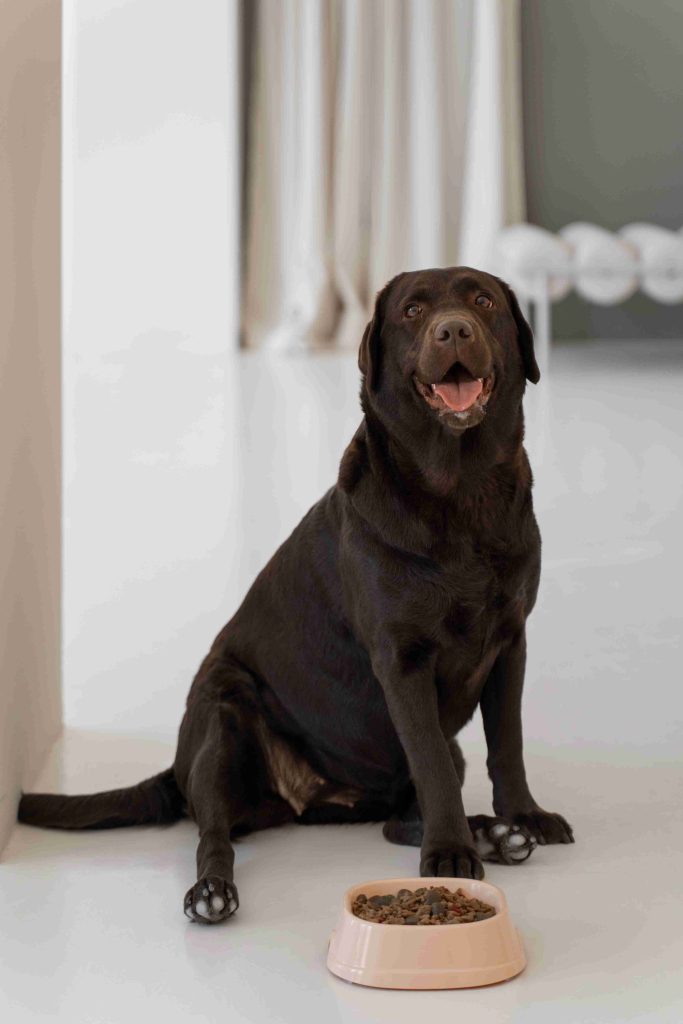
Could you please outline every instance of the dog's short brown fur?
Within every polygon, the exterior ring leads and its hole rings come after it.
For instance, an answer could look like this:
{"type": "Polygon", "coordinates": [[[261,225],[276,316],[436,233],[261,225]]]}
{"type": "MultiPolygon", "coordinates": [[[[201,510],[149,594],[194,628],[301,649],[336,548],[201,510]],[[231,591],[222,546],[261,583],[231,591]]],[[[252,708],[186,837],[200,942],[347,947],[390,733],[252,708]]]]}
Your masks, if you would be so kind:
{"type": "Polygon", "coordinates": [[[511,862],[527,858],[536,842],[573,842],[572,829],[560,815],[541,810],[528,789],[522,754],[521,700],[525,660],[525,622],[536,601],[540,567],[540,538],[532,506],[532,477],[522,441],[524,380],[539,381],[531,332],[509,287],[493,276],[464,267],[399,274],[380,293],[360,347],[362,422],[341,459],[338,481],[307,514],[255,580],[238,611],[217,637],[191,686],[173,767],[133,788],[81,797],[23,795],[19,820],[51,827],[99,828],[192,816],[199,826],[198,880],[185,897],[186,914],[197,921],[219,921],[237,909],[231,840],[237,833],[285,822],[384,820],[387,839],[421,846],[421,874],[482,878],[481,856],[511,862]],[[483,715],[496,817],[466,818],[461,793],[465,765],[455,738],[479,705],[483,715]],[[453,408],[451,381],[480,393],[466,409],[453,408]]]}

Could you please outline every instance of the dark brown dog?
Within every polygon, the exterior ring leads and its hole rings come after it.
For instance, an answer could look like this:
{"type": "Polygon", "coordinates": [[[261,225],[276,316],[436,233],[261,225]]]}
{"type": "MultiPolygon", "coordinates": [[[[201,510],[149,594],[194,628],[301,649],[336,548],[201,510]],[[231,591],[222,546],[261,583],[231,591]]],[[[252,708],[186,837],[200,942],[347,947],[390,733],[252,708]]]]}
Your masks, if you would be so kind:
{"type": "Polygon", "coordinates": [[[171,821],[188,814],[199,824],[198,880],[185,897],[185,911],[193,920],[214,922],[229,916],[237,907],[231,840],[237,833],[293,820],[303,823],[387,819],[383,832],[390,841],[421,845],[421,874],[482,878],[481,857],[511,863],[527,858],[536,843],[572,843],[572,830],[562,816],[540,809],[527,786],[522,751],[521,702],[525,661],[525,622],[536,600],[540,566],[540,537],[532,507],[530,467],[522,444],[524,380],[539,381],[530,330],[510,289],[499,279],[466,267],[400,274],[381,291],[360,348],[362,422],[342,458],[338,481],[312,508],[258,576],[237,613],[216,638],[190,689],[173,768],[132,788],[87,796],[23,795],[18,820],[50,827],[93,828],[171,821]],[[465,764],[455,738],[479,704],[482,709],[496,817],[466,818],[461,793],[465,764]]]}

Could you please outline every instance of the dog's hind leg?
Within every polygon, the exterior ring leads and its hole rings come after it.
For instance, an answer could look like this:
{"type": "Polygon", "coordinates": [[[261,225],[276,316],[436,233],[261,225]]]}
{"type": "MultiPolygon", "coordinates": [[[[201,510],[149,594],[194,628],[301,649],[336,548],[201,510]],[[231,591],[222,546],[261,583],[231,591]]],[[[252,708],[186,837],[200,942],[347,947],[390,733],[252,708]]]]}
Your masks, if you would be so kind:
{"type": "Polygon", "coordinates": [[[231,837],[234,833],[276,822],[270,804],[262,758],[252,726],[252,709],[237,697],[211,682],[221,682],[208,677],[203,691],[190,701],[180,729],[175,768],[180,787],[184,791],[189,816],[198,824],[197,881],[185,895],[184,912],[191,920],[203,923],[217,923],[232,915],[239,905],[238,895],[234,880],[234,853],[231,837]],[[267,820],[259,820],[259,810],[265,811],[267,820]]]}
{"type": "Polygon", "coordinates": [[[189,814],[198,825],[200,839],[197,851],[197,881],[185,895],[184,912],[191,920],[206,923],[215,923],[232,915],[239,904],[237,890],[234,884],[234,852],[231,840],[231,830],[241,815],[245,801],[243,765],[246,759],[243,740],[233,721],[233,713],[229,706],[206,707],[192,707],[183,721],[179,749],[182,749],[182,730],[185,725],[194,732],[200,721],[206,726],[205,738],[192,760],[186,783],[186,797],[189,814]]]}
{"type": "Polygon", "coordinates": [[[393,811],[390,803],[381,800],[368,798],[360,801],[351,806],[333,803],[325,803],[315,806],[307,807],[295,820],[297,824],[306,825],[363,823],[385,821],[393,811]]]}

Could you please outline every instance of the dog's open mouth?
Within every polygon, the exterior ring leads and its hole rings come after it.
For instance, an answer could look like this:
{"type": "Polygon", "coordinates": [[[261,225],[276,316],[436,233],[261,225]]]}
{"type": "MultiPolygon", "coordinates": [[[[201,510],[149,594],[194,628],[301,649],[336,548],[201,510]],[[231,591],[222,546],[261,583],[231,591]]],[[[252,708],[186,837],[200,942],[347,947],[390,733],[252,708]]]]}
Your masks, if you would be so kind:
{"type": "Polygon", "coordinates": [[[439,382],[425,383],[416,376],[412,377],[416,387],[429,406],[439,412],[456,414],[459,419],[467,419],[476,408],[482,411],[488,401],[493,387],[494,377],[493,372],[487,377],[474,377],[466,367],[457,361],[449,369],[439,382]]]}

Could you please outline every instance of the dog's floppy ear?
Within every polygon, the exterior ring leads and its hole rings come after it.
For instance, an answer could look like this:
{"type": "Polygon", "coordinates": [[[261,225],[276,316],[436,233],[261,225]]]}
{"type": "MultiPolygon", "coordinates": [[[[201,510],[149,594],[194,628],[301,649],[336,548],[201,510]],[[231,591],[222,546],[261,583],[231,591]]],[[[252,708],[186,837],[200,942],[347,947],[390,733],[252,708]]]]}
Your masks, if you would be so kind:
{"type": "Polygon", "coordinates": [[[376,390],[379,377],[380,351],[380,337],[383,321],[385,300],[393,284],[403,275],[399,274],[388,282],[377,294],[372,318],[365,328],[358,353],[358,364],[369,391],[376,390]]]}
{"type": "Polygon", "coordinates": [[[522,313],[516,296],[512,288],[499,278],[497,278],[506,295],[517,327],[519,345],[523,361],[526,379],[535,384],[540,380],[540,371],[535,358],[533,334],[529,324],[522,313]]]}
{"type": "Polygon", "coordinates": [[[359,368],[365,380],[367,388],[371,391],[375,389],[378,374],[379,354],[379,336],[381,328],[381,324],[377,309],[379,302],[379,295],[376,307],[372,318],[365,328],[359,350],[358,357],[359,368]]]}

